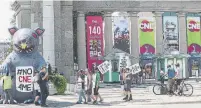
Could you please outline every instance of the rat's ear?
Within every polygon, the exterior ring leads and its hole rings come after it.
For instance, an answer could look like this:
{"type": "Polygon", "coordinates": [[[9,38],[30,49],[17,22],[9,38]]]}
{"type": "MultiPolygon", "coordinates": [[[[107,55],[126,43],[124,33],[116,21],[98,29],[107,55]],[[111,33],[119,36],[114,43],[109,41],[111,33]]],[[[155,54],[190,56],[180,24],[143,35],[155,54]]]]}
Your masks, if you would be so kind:
{"type": "Polygon", "coordinates": [[[18,29],[17,27],[11,27],[13,28],[8,28],[9,33],[13,36],[18,29]]]}
{"type": "Polygon", "coordinates": [[[35,31],[36,32],[38,36],[40,36],[44,33],[45,29],[41,28],[36,28],[35,31]]]}

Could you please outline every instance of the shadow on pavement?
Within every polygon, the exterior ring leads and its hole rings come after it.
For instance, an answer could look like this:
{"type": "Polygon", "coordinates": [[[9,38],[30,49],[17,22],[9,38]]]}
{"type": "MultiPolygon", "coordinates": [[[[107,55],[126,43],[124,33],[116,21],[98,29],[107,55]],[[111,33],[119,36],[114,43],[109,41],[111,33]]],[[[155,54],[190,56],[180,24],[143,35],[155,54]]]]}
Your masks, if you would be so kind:
{"type": "MultiPolygon", "coordinates": [[[[153,103],[143,103],[144,106],[145,105],[162,105],[175,104],[199,104],[201,101],[190,101],[186,102],[167,102],[153,103]]],[[[142,105],[143,104],[138,104],[138,105],[142,105]]]]}
{"type": "Polygon", "coordinates": [[[64,102],[54,101],[48,100],[48,107],[68,107],[76,105],[74,104],[76,103],[68,102],[64,102]]]}

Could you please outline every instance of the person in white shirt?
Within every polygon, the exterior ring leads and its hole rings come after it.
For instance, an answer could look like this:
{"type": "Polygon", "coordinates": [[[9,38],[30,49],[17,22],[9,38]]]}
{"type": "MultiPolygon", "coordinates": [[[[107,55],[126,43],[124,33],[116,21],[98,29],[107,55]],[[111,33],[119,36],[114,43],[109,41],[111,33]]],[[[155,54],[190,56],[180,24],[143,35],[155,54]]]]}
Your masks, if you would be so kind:
{"type": "Polygon", "coordinates": [[[180,64],[178,62],[176,65],[175,63],[176,69],[176,76],[175,74],[176,79],[177,87],[176,85],[177,89],[178,91],[179,89],[178,94],[181,92],[179,87],[182,80],[182,68],[180,68],[180,64]]]}
{"type": "Polygon", "coordinates": [[[34,75],[33,82],[32,82],[34,86],[35,93],[35,97],[34,104],[36,105],[40,105],[39,100],[40,96],[41,96],[39,84],[36,82],[39,80],[39,76],[38,72],[35,72],[34,75]]]}

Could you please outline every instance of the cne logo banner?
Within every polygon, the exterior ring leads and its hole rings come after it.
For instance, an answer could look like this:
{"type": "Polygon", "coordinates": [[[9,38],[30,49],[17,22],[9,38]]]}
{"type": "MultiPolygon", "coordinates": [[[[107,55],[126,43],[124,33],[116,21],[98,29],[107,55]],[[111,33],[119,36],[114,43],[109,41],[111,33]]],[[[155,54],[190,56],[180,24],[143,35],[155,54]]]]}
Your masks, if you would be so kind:
{"type": "Polygon", "coordinates": [[[153,22],[147,20],[142,20],[140,25],[139,23],[139,28],[144,32],[151,32],[155,29],[154,28],[153,22]]]}
{"type": "Polygon", "coordinates": [[[200,30],[200,22],[196,22],[195,20],[190,20],[187,25],[188,30],[192,32],[199,32],[200,30]]]}

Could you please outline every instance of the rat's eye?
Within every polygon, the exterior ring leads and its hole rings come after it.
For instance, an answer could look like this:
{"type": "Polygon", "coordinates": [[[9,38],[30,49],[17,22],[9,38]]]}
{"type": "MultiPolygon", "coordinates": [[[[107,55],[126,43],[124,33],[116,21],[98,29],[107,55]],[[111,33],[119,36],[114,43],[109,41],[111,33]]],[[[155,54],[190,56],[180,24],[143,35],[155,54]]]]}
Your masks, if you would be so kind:
{"type": "Polygon", "coordinates": [[[32,36],[35,38],[37,38],[37,35],[34,33],[32,33],[32,36]]]}

